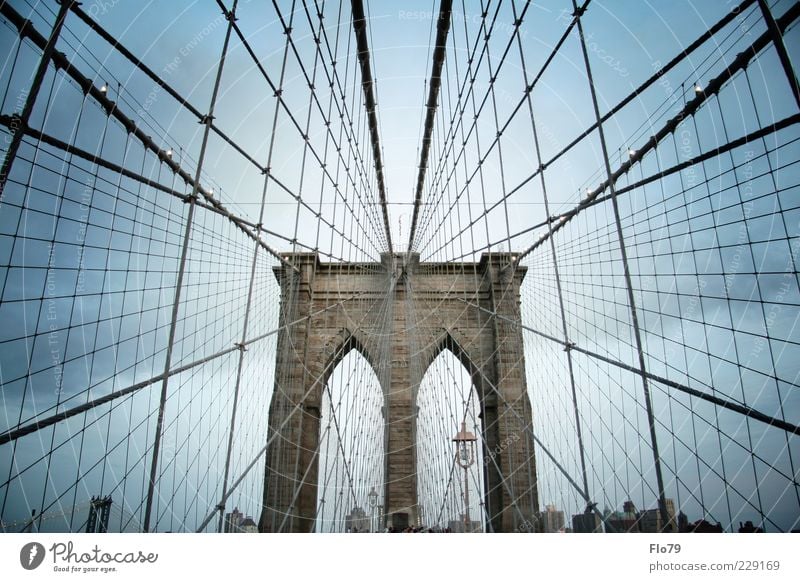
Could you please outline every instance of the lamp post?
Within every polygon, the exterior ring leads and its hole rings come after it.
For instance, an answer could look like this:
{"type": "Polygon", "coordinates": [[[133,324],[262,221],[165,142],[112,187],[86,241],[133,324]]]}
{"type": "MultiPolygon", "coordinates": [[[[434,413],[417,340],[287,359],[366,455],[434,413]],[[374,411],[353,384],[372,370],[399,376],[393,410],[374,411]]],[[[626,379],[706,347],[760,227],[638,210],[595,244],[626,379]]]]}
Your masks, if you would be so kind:
{"type": "Polygon", "coordinates": [[[368,502],[371,510],[370,515],[371,515],[370,532],[373,532],[375,527],[375,509],[377,505],[378,495],[373,485],[368,495],[368,502]]]}
{"type": "Polygon", "coordinates": [[[466,430],[466,423],[462,421],[461,429],[452,440],[456,443],[456,460],[459,466],[464,469],[464,526],[465,532],[469,532],[471,528],[469,512],[469,497],[468,468],[474,464],[475,460],[475,442],[477,439],[474,434],[466,430]]]}

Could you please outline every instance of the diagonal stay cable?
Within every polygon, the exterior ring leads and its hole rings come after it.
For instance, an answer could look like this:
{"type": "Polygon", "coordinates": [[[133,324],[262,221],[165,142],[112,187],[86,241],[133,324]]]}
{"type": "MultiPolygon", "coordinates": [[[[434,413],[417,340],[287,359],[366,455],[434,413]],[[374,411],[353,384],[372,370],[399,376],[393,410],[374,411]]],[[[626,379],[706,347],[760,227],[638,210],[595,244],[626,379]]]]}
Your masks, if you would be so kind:
{"type": "MultiPolygon", "coordinates": [[[[717,33],[734,20],[756,0],[744,0],[741,4],[729,12],[713,26],[657,71],[601,117],[601,122],[605,122],[675,67],[717,33]]],[[[527,85],[523,95],[501,128],[499,133],[504,133],[518,113],[522,111],[527,97],[531,92],[572,29],[576,22],[574,17],[569,26],[531,83],[527,85]]],[[[532,180],[568,152],[597,127],[597,121],[594,122],[550,159],[545,161],[521,182],[507,192],[507,198],[519,191],[532,180]]],[[[448,210],[448,215],[467,187],[499,141],[499,135],[492,142],[469,177],[466,183],[448,210]]],[[[460,236],[477,221],[480,217],[457,234],[460,236]]],[[[503,202],[502,198],[486,211],[490,211],[503,202]]],[[[464,152],[463,148],[455,159],[456,164],[464,152]]],[[[581,7],[585,10],[588,1],[581,7]]],[[[469,133],[474,129],[474,121],[469,133]]],[[[453,175],[447,177],[448,183],[453,175]]]]}
{"type": "MultiPolygon", "coordinates": [[[[595,188],[571,211],[565,214],[566,220],[561,220],[545,233],[534,243],[517,256],[513,262],[516,264],[542,244],[581,210],[590,204],[623,175],[628,173],[633,166],[641,161],[646,154],[655,149],[664,138],[673,133],[684,120],[694,115],[706,101],[716,94],[739,72],[746,69],[752,59],[771,43],[772,37],[768,31],[761,35],[745,50],[739,53],[733,61],[716,77],[712,79],[702,91],[698,91],[693,99],[687,102],[681,111],[669,121],[645,143],[641,146],[606,179],[595,188]]],[[[784,31],[800,17],[800,3],[795,3],[777,21],[780,30],[784,31]]]]}
{"type": "Polygon", "coordinates": [[[243,342],[210,355],[160,374],[122,389],[114,391],[83,404],[15,429],[0,433],[0,445],[2,445],[92,409],[98,406],[140,390],[157,382],[238,350],[249,345],[270,337],[283,330],[288,329],[320,314],[339,307],[346,302],[354,300],[366,293],[362,291],[317,311],[243,342]]]}
{"type": "MultiPolygon", "coordinates": [[[[200,121],[204,120],[204,115],[157,74],[133,54],[98,23],[79,7],[77,3],[71,6],[74,13],[96,33],[136,67],[200,121]]],[[[213,122],[213,118],[210,122],[211,130],[230,146],[246,160],[263,174],[267,175],[269,179],[275,182],[290,195],[296,198],[298,197],[291,191],[271,173],[269,165],[263,166],[213,122]]],[[[281,97],[281,92],[276,89],[276,95],[298,130],[305,137],[304,133],[281,97]]],[[[244,36],[234,22],[234,29],[240,39],[255,58],[244,36]]],[[[226,17],[230,19],[230,13],[222,3],[218,2],[226,17]]],[[[328,118],[322,114],[330,133],[329,122],[328,118]]],[[[287,35],[292,45],[291,35],[287,35]]],[[[308,211],[313,212],[311,208],[307,206],[308,211]]],[[[334,186],[338,191],[338,187],[333,181],[334,186]]],[[[298,57],[298,62],[304,68],[298,57]]],[[[279,17],[283,18],[279,12],[279,17]]],[[[318,160],[324,166],[317,156],[318,160]]]]}
{"type": "MultiPolygon", "coordinates": [[[[328,68],[328,64],[321,49],[321,41],[324,35],[324,27],[320,25],[320,30],[312,34],[316,48],[315,53],[315,66],[319,64],[325,76],[326,87],[333,88],[335,78],[342,99],[336,99],[337,91],[330,90],[331,101],[336,107],[339,119],[343,121],[339,127],[344,130],[349,149],[357,163],[356,171],[363,187],[357,188],[349,166],[345,167],[349,178],[349,182],[355,188],[357,197],[361,205],[372,208],[372,204],[362,200],[361,190],[372,191],[366,180],[366,164],[360,142],[353,126],[352,114],[347,106],[345,92],[336,69],[336,58],[328,52],[332,66],[332,75],[328,68]]],[[[343,141],[341,134],[339,143],[333,139],[333,133],[330,129],[331,111],[326,112],[316,90],[317,82],[311,78],[294,39],[293,26],[286,21],[277,2],[273,0],[272,4],[284,29],[289,48],[291,48],[304,79],[310,90],[311,101],[322,118],[326,128],[326,139],[331,139],[340,161],[343,161],[341,150],[343,141]]],[[[368,217],[370,226],[377,235],[385,234],[385,229],[381,229],[376,222],[378,216],[373,207],[373,212],[368,217]]],[[[303,0],[303,8],[310,27],[314,28],[305,0],[303,0]]],[[[324,175],[326,166],[324,159],[321,165],[324,175]]],[[[320,20],[325,16],[320,13],[320,20]]],[[[348,206],[349,211],[356,212],[348,206]]]]}
{"type": "MultiPolygon", "coordinates": [[[[523,423],[523,419],[518,416],[511,406],[494,385],[488,378],[482,368],[476,364],[464,349],[462,352],[469,362],[475,373],[479,375],[496,393],[503,401],[509,409],[517,418],[520,423],[523,423]]],[[[406,284],[408,288],[408,294],[412,298],[412,302],[423,302],[428,305],[423,305],[425,311],[429,313],[438,320],[444,329],[447,330],[447,328],[439,315],[437,309],[432,309],[428,301],[421,296],[417,299],[418,294],[414,289],[410,282],[406,279],[406,284]]],[[[524,523],[527,519],[516,503],[517,499],[523,498],[524,492],[517,497],[506,481],[513,476],[509,475],[501,478],[500,484],[504,486],[513,506],[524,523]]],[[[503,476],[502,468],[498,464],[496,458],[492,455],[491,460],[495,467],[499,475],[503,476]]],[[[499,347],[498,345],[492,355],[496,354],[499,347]]],[[[531,428],[527,427],[531,434],[534,434],[531,428]]],[[[454,465],[451,469],[451,474],[450,478],[452,481],[452,474],[454,465]]],[[[489,325],[490,317],[484,325],[489,325]]],[[[491,427],[485,427],[486,430],[491,427]]],[[[471,390],[470,399],[472,394],[471,390]]]]}
{"type": "Polygon", "coordinates": [[[429,155],[434,122],[438,105],[442,68],[445,60],[447,37],[449,33],[452,7],[452,0],[441,0],[437,23],[437,34],[430,80],[428,97],[426,105],[426,114],[420,159],[411,225],[409,235],[408,250],[412,251],[421,202],[429,155]]]}
{"type": "MultiPolygon", "coordinates": [[[[331,417],[333,418],[338,448],[341,452],[350,492],[355,502],[356,498],[353,488],[353,471],[348,462],[345,449],[341,439],[342,435],[347,429],[346,424],[344,431],[340,426],[336,412],[336,407],[331,404],[331,417]]],[[[331,359],[331,363],[339,362],[349,350],[355,336],[351,335],[340,347],[337,354],[331,359]]],[[[290,506],[293,506],[305,481],[310,468],[310,464],[304,475],[295,488],[290,506]]],[[[380,307],[378,317],[388,312],[389,294],[384,292],[380,307]]],[[[351,334],[357,332],[375,306],[373,305],[364,315],[356,327],[352,330],[351,334]]],[[[333,404],[333,396],[330,390],[330,382],[326,382],[323,388],[333,404]]],[[[312,383],[317,384],[327,372],[327,366],[320,375],[312,383]]],[[[286,514],[277,531],[282,531],[289,515],[286,514]]],[[[319,454],[320,441],[313,452],[315,456],[319,454]]],[[[347,414],[347,423],[350,419],[352,414],[347,414]]],[[[302,448],[302,443],[297,443],[298,448],[302,448]]],[[[353,372],[351,369],[351,377],[353,372]]]]}
{"type": "MultiPolygon", "coordinates": [[[[247,475],[258,462],[261,457],[276,438],[281,435],[283,429],[297,412],[302,409],[302,404],[309,395],[315,390],[322,379],[332,367],[334,360],[331,360],[321,371],[319,375],[311,382],[309,387],[301,396],[288,412],[285,418],[281,421],[280,425],[274,428],[272,436],[268,438],[266,443],[261,447],[252,460],[236,480],[231,484],[227,493],[219,501],[217,506],[225,504],[227,500],[233,493],[241,482],[245,479],[247,475]]],[[[197,532],[202,532],[218,511],[215,506],[197,529],[197,532]]],[[[363,315],[365,319],[368,315],[369,311],[363,315]]],[[[362,296],[366,291],[357,294],[362,296]]],[[[329,307],[321,311],[328,311],[329,307]]],[[[303,320],[312,316],[306,316],[303,320]]]]}
{"type": "MultiPolygon", "coordinates": [[[[800,434],[800,426],[769,416],[750,407],[729,399],[722,398],[695,389],[675,381],[660,376],[651,372],[645,372],[647,378],[696,397],[703,399],[716,405],[739,413],[791,433],[800,434]]],[[[511,323],[518,324],[524,329],[541,337],[561,345],[566,349],[571,349],[620,368],[638,374],[642,374],[639,369],[614,359],[579,346],[572,342],[568,343],[551,335],[521,323],[515,322],[500,314],[496,314],[482,306],[462,298],[454,296],[454,298],[490,315],[507,321],[511,323]]]]}
{"type": "MultiPolygon", "coordinates": [[[[273,92],[277,102],[284,111],[289,120],[305,141],[309,141],[309,136],[305,134],[301,124],[296,115],[292,111],[282,93],[272,78],[267,72],[251,44],[236,22],[233,22],[233,30],[258,71],[273,92]]],[[[314,216],[322,220],[334,231],[354,246],[363,251],[351,238],[341,231],[332,223],[326,219],[322,219],[320,215],[273,174],[270,168],[264,168],[262,169],[279,187],[309,210],[314,216]]],[[[332,185],[335,192],[344,202],[350,211],[355,212],[348,204],[346,198],[342,193],[337,181],[326,166],[320,154],[315,147],[308,143],[308,150],[314,158],[328,180],[332,185]]],[[[326,131],[334,142],[338,143],[333,135],[329,120],[326,119],[326,131]]],[[[348,176],[357,192],[359,191],[355,182],[349,172],[349,167],[345,164],[348,169],[348,176]]],[[[218,5],[227,12],[221,0],[217,0],[218,5]]],[[[337,145],[337,153],[342,159],[341,147],[337,145]]],[[[292,31],[286,28],[285,33],[289,35],[292,31]]],[[[315,96],[315,103],[319,107],[319,103],[315,96]]],[[[359,225],[363,232],[363,225],[359,225]]]]}
{"type": "Polygon", "coordinates": [[[374,84],[370,61],[370,51],[367,39],[367,25],[362,0],[351,0],[353,24],[357,42],[358,56],[361,68],[362,86],[365,98],[365,105],[368,117],[369,129],[379,193],[389,254],[393,253],[384,175],[377,116],[376,110],[377,106],[374,93],[374,84]]]}

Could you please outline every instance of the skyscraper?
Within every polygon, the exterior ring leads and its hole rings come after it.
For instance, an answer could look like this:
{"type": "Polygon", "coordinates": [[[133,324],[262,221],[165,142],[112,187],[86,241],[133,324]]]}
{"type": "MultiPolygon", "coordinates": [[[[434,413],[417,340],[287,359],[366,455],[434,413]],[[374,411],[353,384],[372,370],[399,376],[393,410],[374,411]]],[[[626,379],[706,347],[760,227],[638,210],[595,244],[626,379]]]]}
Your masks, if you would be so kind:
{"type": "Polygon", "coordinates": [[[545,511],[540,513],[541,521],[543,525],[543,529],[544,533],[556,533],[564,531],[565,523],[565,519],[564,512],[556,509],[555,505],[545,505],[545,511]]]}
{"type": "Polygon", "coordinates": [[[665,499],[665,504],[667,516],[667,521],[666,526],[662,528],[663,522],[661,513],[658,508],[645,510],[639,514],[639,530],[646,533],[669,532],[677,532],[678,530],[673,499],[665,499]]]}
{"type": "Polygon", "coordinates": [[[236,508],[232,512],[225,514],[224,527],[224,533],[258,533],[258,528],[254,521],[250,516],[246,516],[236,508]]]}

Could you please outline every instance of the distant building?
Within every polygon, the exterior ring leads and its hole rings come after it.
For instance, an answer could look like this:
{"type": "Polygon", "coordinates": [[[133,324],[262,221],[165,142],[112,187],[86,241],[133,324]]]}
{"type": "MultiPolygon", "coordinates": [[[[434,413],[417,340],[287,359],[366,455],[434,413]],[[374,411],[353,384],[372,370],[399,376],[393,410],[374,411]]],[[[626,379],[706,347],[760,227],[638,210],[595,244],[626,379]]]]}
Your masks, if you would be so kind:
{"type": "Polygon", "coordinates": [[[255,522],[250,516],[246,516],[239,511],[237,506],[232,512],[225,514],[224,525],[224,533],[258,533],[258,528],[255,522]]]}
{"type": "Polygon", "coordinates": [[[639,531],[646,533],[657,533],[662,531],[669,532],[678,532],[678,526],[675,513],[674,502],[672,499],[665,499],[665,503],[668,523],[664,524],[659,508],[646,510],[639,514],[639,531]]]}
{"type": "Polygon", "coordinates": [[[359,506],[354,506],[350,514],[346,516],[345,521],[346,531],[351,533],[360,532],[370,532],[370,520],[364,509],[359,506]]]}
{"type": "Polygon", "coordinates": [[[596,512],[588,511],[583,513],[574,515],[572,517],[572,529],[574,533],[602,533],[603,530],[600,516],[596,512]]]}
{"type": "Polygon", "coordinates": [[[659,509],[651,509],[642,511],[639,515],[639,531],[646,533],[657,533],[661,531],[660,527],[662,522],[661,515],[659,509]]]}
{"type": "Polygon", "coordinates": [[[630,500],[626,500],[623,505],[623,512],[615,512],[608,517],[607,522],[606,531],[616,533],[626,533],[639,531],[638,526],[638,515],[634,503],[630,500]]]}
{"type": "Polygon", "coordinates": [[[238,533],[238,529],[239,525],[244,518],[244,514],[243,514],[238,510],[237,506],[233,511],[225,515],[224,524],[224,533],[238,533]]]}
{"type": "Polygon", "coordinates": [[[665,500],[665,505],[667,516],[667,531],[678,532],[678,526],[674,500],[667,498],[665,500]]]}
{"type": "Polygon", "coordinates": [[[677,517],[678,532],[684,533],[688,531],[689,524],[687,516],[681,510],[677,517]]]}
{"type": "Polygon", "coordinates": [[[738,532],[741,533],[764,533],[763,528],[754,526],[753,521],[746,521],[743,525],[740,521],[740,526],[738,532]]]}
{"type": "Polygon", "coordinates": [[[543,533],[563,533],[565,526],[565,519],[564,512],[556,509],[555,505],[545,505],[545,511],[540,513],[540,521],[543,527],[543,533]]]}
{"type": "Polygon", "coordinates": [[[448,523],[448,527],[452,533],[480,533],[482,530],[482,525],[480,520],[471,520],[469,530],[465,529],[464,516],[465,515],[461,514],[459,520],[450,520],[448,523]]]}
{"type": "MultiPolygon", "coordinates": [[[[630,499],[624,502],[622,512],[608,512],[605,516],[605,530],[610,533],[625,533],[642,532],[646,533],[667,532],[679,532],[679,519],[676,515],[674,500],[665,498],[665,506],[667,517],[666,524],[662,518],[662,514],[658,508],[645,510],[640,512],[636,509],[635,505],[630,499]]],[[[684,520],[688,523],[685,515],[681,514],[684,520]]]]}

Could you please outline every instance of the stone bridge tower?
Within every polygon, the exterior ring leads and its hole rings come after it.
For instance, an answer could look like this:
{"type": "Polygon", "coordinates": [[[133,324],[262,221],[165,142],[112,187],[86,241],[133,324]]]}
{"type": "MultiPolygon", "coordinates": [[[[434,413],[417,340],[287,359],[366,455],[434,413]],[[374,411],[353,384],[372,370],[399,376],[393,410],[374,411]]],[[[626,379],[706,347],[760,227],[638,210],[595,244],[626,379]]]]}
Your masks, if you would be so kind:
{"type": "Polygon", "coordinates": [[[484,460],[484,484],[483,501],[493,532],[532,531],[538,509],[531,409],[526,387],[519,308],[519,290],[526,267],[505,268],[515,256],[507,253],[483,254],[479,263],[419,263],[417,253],[382,255],[382,263],[321,263],[315,253],[292,253],[285,256],[300,272],[274,267],[282,289],[281,330],[278,340],[274,395],[271,404],[263,508],[259,526],[262,532],[313,532],[317,512],[318,452],[323,388],[337,364],[354,348],[372,365],[383,389],[385,432],[384,503],[388,526],[415,522],[417,515],[417,485],[415,451],[416,393],[425,372],[442,350],[451,350],[469,372],[479,399],[484,460]]]}

